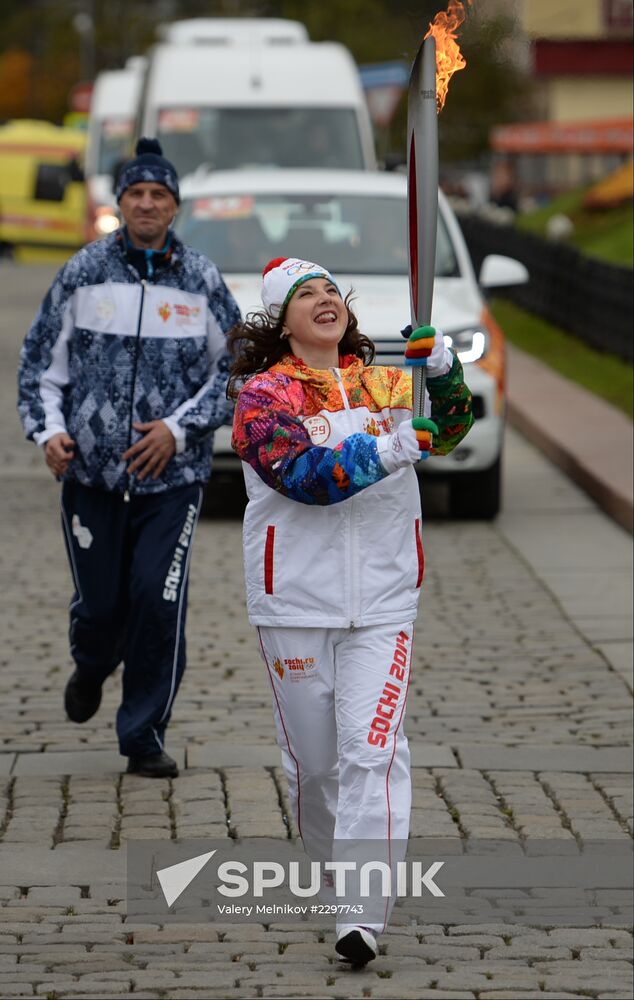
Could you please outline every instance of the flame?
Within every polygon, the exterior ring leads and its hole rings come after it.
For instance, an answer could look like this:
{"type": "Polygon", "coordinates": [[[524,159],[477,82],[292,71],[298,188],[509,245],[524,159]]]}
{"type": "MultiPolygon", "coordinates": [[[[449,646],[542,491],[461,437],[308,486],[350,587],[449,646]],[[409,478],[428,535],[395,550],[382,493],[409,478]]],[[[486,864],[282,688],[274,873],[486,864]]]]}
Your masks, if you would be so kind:
{"type": "MultiPolygon", "coordinates": [[[[438,12],[431,23],[425,38],[431,35],[436,39],[436,96],[438,112],[442,111],[446,99],[450,78],[457,71],[464,69],[466,65],[466,61],[461,52],[455,35],[465,19],[465,8],[463,3],[458,0],[448,0],[447,11],[438,12]]],[[[469,4],[473,1],[468,0],[469,4]]]]}

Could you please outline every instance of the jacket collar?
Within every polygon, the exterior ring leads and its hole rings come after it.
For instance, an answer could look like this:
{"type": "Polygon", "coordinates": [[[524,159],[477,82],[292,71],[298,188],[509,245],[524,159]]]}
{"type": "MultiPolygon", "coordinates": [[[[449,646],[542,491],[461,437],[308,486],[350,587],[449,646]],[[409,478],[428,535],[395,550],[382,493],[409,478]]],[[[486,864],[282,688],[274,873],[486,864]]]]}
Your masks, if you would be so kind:
{"type": "MultiPolygon", "coordinates": [[[[272,367],[271,371],[318,386],[330,385],[334,377],[331,369],[314,369],[307,366],[303,360],[290,353],[285,355],[272,367]]],[[[352,355],[339,356],[339,369],[344,377],[360,374],[364,367],[362,359],[352,355]]]]}
{"type": "MultiPolygon", "coordinates": [[[[123,258],[138,271],[141,276],[145,277],[148,272],[144,250],[135,247],[131,244],[128,237],[125,225],[115,232],[112,237],[114,246],[116,245],[123,258]]],[[[184,246],[182,242],[173,231],[169,230],[166,244],[166,248],[163,252],[155,251],[152,258],[152,269],[168,267],[179,264],[182,259],[184,246]]]]}

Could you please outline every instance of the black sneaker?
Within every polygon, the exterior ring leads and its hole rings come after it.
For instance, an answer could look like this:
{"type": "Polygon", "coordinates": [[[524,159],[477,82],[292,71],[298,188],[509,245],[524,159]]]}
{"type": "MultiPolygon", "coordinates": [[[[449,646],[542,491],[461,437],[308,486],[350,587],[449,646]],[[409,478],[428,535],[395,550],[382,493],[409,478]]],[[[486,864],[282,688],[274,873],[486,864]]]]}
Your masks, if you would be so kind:
{"type": "Polygon", "coordinates": [[[359,925],[342,931],[336,942],[335,949],[344,961],[350,962],[353,966],[363,966],[376,957],[378,952],[376,936],[371,929],[359,925]]]}
{"type": "Polygon", "coordinates": [[[179,772],[176,762],[165,752],[157,754],[139,757],[130,756],[127,768],[127,773],[153,778],[177,777],[179,772]]]}
{"type": "Polygon", "coordinates": [[[76,723],[84,723],[96,714],[101,702],[102,694],[101,685],[91,684],[80,678],[77,669],[70,678],[66,686],[64,697],[65,710],[70,720],[76,723]]]}

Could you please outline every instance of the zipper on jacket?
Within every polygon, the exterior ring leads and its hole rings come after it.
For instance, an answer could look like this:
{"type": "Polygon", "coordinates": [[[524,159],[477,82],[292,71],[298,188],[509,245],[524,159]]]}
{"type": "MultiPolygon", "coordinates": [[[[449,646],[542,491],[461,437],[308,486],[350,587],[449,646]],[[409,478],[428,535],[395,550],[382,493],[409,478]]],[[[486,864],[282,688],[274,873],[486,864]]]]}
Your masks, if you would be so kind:
{"type": "Polygon", "coordinates": [[[351,409],[341,374],[339,368],[332,368],[331,370],[337,383],[344,406],[344,409],[349,412],[351,409]]]}
{"type": "MultiPolygon", "coordinates": [[[[356,559],[357,547],[354,521],[355,513],[355,498],[351,497],[347,504],[348,526],[347,532],[349,541],[348,571],[350,599],[349,613],[350,617],[350,627],[354,628],[359,619],[358,608],[359,603],[358,584],[356,569],[356,559]]],[[[331,370],[337,382],[345,410],[350,415],[351,409],[339,368],[332,368],[331,370]]]]}
{"type": "MultiPolygon", "coordinates": [[[[138,363],[140,350],[141,328],[145,293],[147,281],[144,277],[141,281],[141,296],[139,308],[133,364],[130,405],[127,450],[131,447],[132,441],[134,402],[138,363]]],[[[126,479],[127,485],[124,495],[124,502],[129,502],[130,498],[130,490],[131,482],[129,473],[126,472],[126,479]]]]}

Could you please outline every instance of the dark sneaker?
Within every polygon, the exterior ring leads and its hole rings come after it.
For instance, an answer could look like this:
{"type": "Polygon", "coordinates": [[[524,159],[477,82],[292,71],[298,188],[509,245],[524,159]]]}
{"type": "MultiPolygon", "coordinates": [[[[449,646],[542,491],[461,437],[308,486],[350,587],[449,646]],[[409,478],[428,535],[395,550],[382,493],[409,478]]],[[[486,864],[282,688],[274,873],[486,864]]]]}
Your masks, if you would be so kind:
{"type": "Polygon", "coordinates": [[[335,949],[342,959],[356,966],[363,966],[376,957],[378,951],[376,936],[371,929],[360,926],[342,930],[336,942],[335,949]]]}
{"type": "Polygon", "coordinates": [[[101,703],[102,693],[101,685],[90,684],[80,678],[78,671],[74,671],[66,686],[64,698],[65,710],[70,720],[76,723],[81,723],[85,722],[95,715],[101,703]]]}
{"type": "Polygon", "coordinates": [[[176,762],[165,752],[161,753],[142,757],[129,757],[127,769],[127,773],[153,778],[177,777],[179,772],[176,762]]]}

